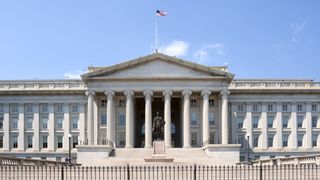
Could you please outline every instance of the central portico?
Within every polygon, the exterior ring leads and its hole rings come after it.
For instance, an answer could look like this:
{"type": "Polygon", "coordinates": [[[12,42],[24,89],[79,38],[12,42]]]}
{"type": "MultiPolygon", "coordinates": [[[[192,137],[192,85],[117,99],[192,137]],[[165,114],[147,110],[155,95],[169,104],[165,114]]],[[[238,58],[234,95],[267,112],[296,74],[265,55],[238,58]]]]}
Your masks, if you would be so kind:
{"type": "Polygon", "coordinates": [[[109,142],[113,142],[117,148],[151,148],[153,140],[152,133],[152,121],[158,111],[165,121],[164,136],[165,145],[167,148],[174,147],[190,148],[193,147],[203,147],[209,144],[229,144],[228,111],[228,86],[235,75],[227,72],[226,67],[212,67],[204,66],[159,53],[155,53],[150,55],[112,66],[106,67],[90,67],[88,73],[82,75],[82,79],[86,83],[88,100],[87,109],[87,145],[100,145],[109,142]],[[105,123],[107,127],[103,128],[100,122],[105,123]]]}
{"type": "Polygon", "coordinates": [[[215,120],[221,120],[221,127],[217,128],[217,136],[221,136],[221,144],[228,144],[228,109],[227,102],[228,90],[227,92],[228,83],[232,80],[233,75],[227,72],[224,67],[206,67],[159,53],[150,55],[109,67],[95,67],[89,68],[90,72],[82,76],[83,80],[87,83],[88,89],[87,93],[88,99],[88,130],[87,137],[89,145],[98,144],[101,137],[95,136],[98,121],[95,122],[95,118],[99,118],[98,113],[105,111],[107,122],[106,139],[117,143],[117,115],[117,111],[125,110],[125,148],[142,147],[151,148],[152,140],[152,131],[151,133],[152,122],[155,112],[159,112],[166,122],[165,127],[165,143],[167,147],[182,147],[187,148],[191,146],[190,131],[190,125],[199,125],[201,130],[201,144],[205,144],[209,139],[209,102],[210,98],[217,105],[213,107],[217,111],[215,120]],[[190,119],[190,109],[194,107],[200,107],[196,110],[197,120],[200,116],[203,121],[192,123],[190,119]],[[105,110],[100,109],[102,102],[105,107],[105,110]]]}

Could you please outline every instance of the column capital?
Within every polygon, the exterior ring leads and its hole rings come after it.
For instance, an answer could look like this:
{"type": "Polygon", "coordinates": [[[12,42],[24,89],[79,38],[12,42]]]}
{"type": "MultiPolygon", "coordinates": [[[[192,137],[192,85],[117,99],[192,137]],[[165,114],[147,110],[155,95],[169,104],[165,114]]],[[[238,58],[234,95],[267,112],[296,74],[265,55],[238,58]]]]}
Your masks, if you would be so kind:
{"type": "Polygon", "coordinates": [[[191,95],[192,93],[192,91],[190,90],[183,90],[182,93],[183,96],[187,97],[191,95]]]}
{"type": "Polygon", "coordinates": [[[165,90],[162,92],[163,96],[172,96],[173,92],[174,91],[169,90],[165,90]]]}
{"type": "Polygon", "coordinates": [[[114,91],[110,90],[108,90],[104,92],[108,99],[110,99],[115,95],[114,91]]]}
{"type": "Polygon", "coordinates": [[[126,90],[125,92],[124,90],[124,96],[125,94],[126,98],[130,98],[129,97],[131,98],[133,95],[134,97],[134,91],[130,90],[126,90]]]}
{"type": "Polygon", "coordinates": [[[153,96],[153,91],[148,89],[143,91],[143,95],[146,97],[149,96],[153,96]]]}
{"type": "Polygon", "coordinates": [[[224,89],[220,91],[220,95],[223,95],[221,96],[225,95],[229,95],[230,93],[231,92],[227,89],[224,89]]]}
{"type": "Polygon", "coordinates": [[[93,90],[87,90],[85,93],[87,96],[92,95],[94,96],[95,95],[95,91],[93,90]]]}
{"type": "Polygon", "coordinates": [[[210,96],[211,93],[213,93],[209,90],[204,90],[201,92],[201,96],[210,96]]]}

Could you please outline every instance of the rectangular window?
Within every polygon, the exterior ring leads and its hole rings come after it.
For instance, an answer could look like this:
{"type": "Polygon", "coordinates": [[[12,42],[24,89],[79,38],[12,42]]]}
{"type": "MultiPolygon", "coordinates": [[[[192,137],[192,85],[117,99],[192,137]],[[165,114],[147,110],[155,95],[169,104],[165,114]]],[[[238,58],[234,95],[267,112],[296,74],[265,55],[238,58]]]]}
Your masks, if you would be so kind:
{"type": "Polygon", "coordinates": [[[268,128],[273,128],[274,116],[268,116],[267,119],[268,128]]]}
{"type": "Polygon", "coordinates": [[[299,112],[303,111],[303,105],[302,104],[298,104],[297,107],[297,111],[299,112]]]}
{"type": "Polygon", "coordinates": [[[209,137],[209,144],[215,144],[215,133],[214,132],[210,132],[209,137]]]}
{"type": "Polygon", "coordinates": [[[238,138],[238,144],[242,145],[241,146],[241,147],[245,147],[244,135],[239,135],[238,138]]]}
{"type": "Polygon", "coordinates": [[[238,106],[238,112],[243,112],[244,110],[244,104],[238,104],[237,108],[238,106]]]}
{"type": "Polygon", "coordinates": [[[274,136],[268,136],[268,147],[273,147],[273,142],[274,136]]]}
{"type": "Polygon", "coordinates": [[[33,104],[29,103],[27,104],[25,104],[25,112],[28,113],[32,113],[33,111],[33,104]]]}
{"type": "Polygon", "coordinates": [[[317,111],[318,109],[318,105],[316,104],[312,104],[312,111],[317,111]]]}
{"type": "Polygon", "coordinates": [[[3,136],[0,136],[0,148],[3,148],[3,136]]]}
{"type": "Polygon", "coordinates": [[[58,113],[62,113],[63,111],[63,104],[61,103],[57,104],[55,106],[55,111],[58,113]]]}
{"type": "Polygon", "coordinates": [[[18,136],[14,135],[13,137],[12,135],[12,148],[18,148],[18,136]]]}
{"type": "Polygon", "coordinates": [[[196,132],[192,132],[191,135],[191,144],[192,146],[196,146],[197,144],[197,133],[196,132]]]}
{"type": "Polygon", "coordinates": [[[214,113],[213,112],[209,112],[209,125],[214,125],[215,123],[214,117],[214,113]]]}
{"type": "Polygon", "coordinates": [[[191,125],[197,125],[198,123],[198,113],[196,112],[191,112],[191,125]]]}
{"type": "Polygon", "coordinates": [[[274,105],[272,104],[268,104],[267,106],[267,110],[270,112],[274,111],[274,105]]]}
{"type": "Polygon", "coordinates": [[[78,116],[73,116],[72,119],[72,129],[78,129],[78,123],[79,119],[78,116]]]}
{"type": "Polygon", "coordinates": [[[18,117],[12,117],[12,129],[17,130],[18,128],[18,117]]]}
{"type": "Polygon", "coordinates": [[[253,104],[252,109],[253,112],[258,112],[259,111],[258,106],[258,104],[253,104]]]}
{"type": "Polygon", "coordinates": [[[298,128],[302,128],[303,127],[303,123],[304,117],[303,115],[298,115],[297,118],[297,124],[298,128]]]}
{"type": "Polygon", "coordinates": [[[42,148],[47,148],[48,146],[48,141],[47,143],[48,139],[48,136],[42,136],[42,148]]]}
{"type": "Polygon", "coordinates": [[[18,104],[10,104],[10,112],[13,113],[17,113],[18,111],[18,104]]]}
{"type": "Polygon", "coordinates": [[[312,118],[312,126],[313,128],[317,128],[318,120],[318,116],[317,115],[313,115],[312,118]]]}
{"type": "Polygon", "coordinates": [[[78,104],[71,104],[71,112],[75,113],[78,112],[78,104]]]}
{"type": "Polygon", "coordinates": [[[107,105],[107,100],[105,99],[103,100],[101,100],[101,105],[102,107],[106,107],[107,105]]]}
{"type": "Polygon", "coordinates": [[[122,111],[119,115],[119,124],[117,125],[124,126],[125,124],[125,120],[126,122],[125,115],[122,111]]]}
{"type": "Polygon", "coordinates": [[[3,116],[0,116],[0,129],[3,129],[3,116]]]}
{"type": "Polygon", "coordinates": [[[312,145],[313,147],[317,147],[318,135],[319,134],[313,134],[312,137],[312,145]]]}
{"type": "Polygon", "coordinates": [[[283,104],[282,106],[282,110],[283,112],[287,112],[288,110],[288,104],[283,104]]]}
{"type": "Polygon", "coordinates": [[[191,100],[191,106],[195,107],[196,105],[197,107],[197,99],[193,98],[191,100]]]}
{"type": "Polygon", "coordinates": [[[27,117],[26,122],[26,128],[30,130],[33,129],[33,118],[31,117],[27,117]]]}
{"type": "Polygon", "coordinates": [[[243,128],[244,116],[238,116],[237,119],[238,124],[238,128],[242,129],[243,128]]]}
{"type": "Polygon", "coordinates": [[[119,99],[118,104],[119,107],[125,107],[125,103],[124,99],[119,99]]]}
{"type": "Polygon", "coordinates": [[[63,136],[57,136],[57,147],[59,148],[63,148],[63,136]]]}
{"type": "Polygon", "coordinates": [[[43,113],[47,113],[48,111],[48,104],[40,104],[40,112],[43,113]]]}
{"type": "Polygon", "coordinates": [[[288,135],[283,135],[283,145],[282,143],[283,147],[288,147],[288,135]]]}
{"type": "Polygon", "coordinates": [[[254,147],[258,147],[259,143],[258,144],[259,140],[259,136],[258,135],[254,135],[253,138],[253,145],[254,147]]]}
{"type": "Polygon", "coordinates": [[[72,136],[72,147],[75,148],[78,144],[78,136],[72,136]]]}
{"type": "Polygon", "coordinates": [[[253,128],[258,128],[259,122],[260,117],[258,116],[253,116],[252,119],[252,124],[253,128]]]}
{"type": "Polygon", "coordinates": [[[33,136],[27,136],[27,146],[28,148],[32,148],[33,146],[33,136]]]}
{"type": "Polygon", "coordinates": [[[41,116],[42,129],[48,129],[48,117],[47,116],[43,116],[42,118],[41,116]]]}
{"type": "Polygon", "coordinates": [[[106,125],[107,123],[107,119],[105,114],[103,114],[102,116],[101,114],[100,125],[106,125]]]}
{"type": "Polygon", "coordinates": [[[119,147],[125,147],[125,133],[119,133],[119,140],[118,141],[119,147]]]}
{"type": "Polygon", "coordinates": [[[288,115],[284,115],[283,117],[282,115],[282,127],[284,128],[288,128],[289,115],[288,117],[288,115]]]}
{"type": "Polygon", "coordinates": [[[214,99],[209,99],[209,107],[214,107],[214,106],[215,102],[214,104],[214,99]]]}
{"type": "Polygon", "coordinates": [[[59,129],[63,129],[63,117],[61,116],[57,116],[56,119],[56,128],[59,129]]]}
{"type": "Polygon", "coordinates": [[[304,138],[303,134],[298,134],[297,141],[298,139],[298,147],[302,147],[303,145],[303,136],[304,138]]]}
{"type": "Polygon", "coordinates": [[[4,104],[0,103],[0,112],[3,112],[3,105],[4,104]]]}

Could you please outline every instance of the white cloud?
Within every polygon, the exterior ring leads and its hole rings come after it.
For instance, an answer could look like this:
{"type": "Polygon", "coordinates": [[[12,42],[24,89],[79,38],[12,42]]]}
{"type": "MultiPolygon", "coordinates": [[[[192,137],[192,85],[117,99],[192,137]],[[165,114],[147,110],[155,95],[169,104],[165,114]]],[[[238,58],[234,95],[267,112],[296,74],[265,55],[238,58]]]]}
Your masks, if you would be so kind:
{"type": "Polygon", "coordinates": [[[224,56],[225,54],[225,48],[224,44],[220,43],[216,43],[214,44],[207,44],[203,46],[195,52],[193,56],[195,60],[199,63],[204,64],[209,64],[210,62],[210,58],[220,58],[224,56]]]}
{"type": "Polygon", "coordinates": [[[188,43],[184,41],[179,41],[175,40],[177,41],[172,41],[170,44],[163,46],[159,48],[159,51],[165,54],[173,56],[183,56],[187,55],[189,46],[189,43],[188,43]]]}
{"type": "Polygon", "coordinates": [[[292,35],[291,42],[294,43],[297,41],[296,36],[305,29],[306,22],[301,22],[303,23],[291,23],[290,28],[291,26],[292,35]]]}
{"type": "Polygon", "coordinates": [[[64,75],[65,79],[81,79],[81,75],[85,73],[86,73],[86,71],[80,70],[72,72],[66,72],[64,75]]]}

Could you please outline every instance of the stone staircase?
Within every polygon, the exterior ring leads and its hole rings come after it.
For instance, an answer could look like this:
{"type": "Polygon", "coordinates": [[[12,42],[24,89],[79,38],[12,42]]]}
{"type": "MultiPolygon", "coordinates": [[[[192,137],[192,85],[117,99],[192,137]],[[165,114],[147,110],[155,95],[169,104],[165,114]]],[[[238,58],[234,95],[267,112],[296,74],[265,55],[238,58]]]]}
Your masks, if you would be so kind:
{"type": "MultiPolygon", "coordinates": [[[[142,165],[146,164],[144,159],[152,156],[153,152],[153,148],[148,149],[142,148],[133,148],[131,149],[119,148],[114,150],[114,156],[109,157],[104,159],[100,159],[83,165],[93,165],[97,166],[108,165],[128,165],[126,164],[135,165],[142,165]]],[[[169,158],[174,158],[174,164],[195,164],[193,163],[202,164],[221,164],[221,162],[217,163],[212,160],[201,148],[166,148],[166,156],[169,158]]],[[[149,164],[151,163],[146,163],[149,164]]]]}

